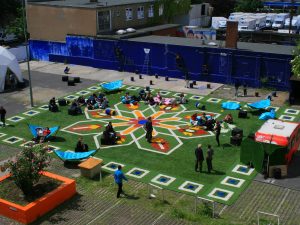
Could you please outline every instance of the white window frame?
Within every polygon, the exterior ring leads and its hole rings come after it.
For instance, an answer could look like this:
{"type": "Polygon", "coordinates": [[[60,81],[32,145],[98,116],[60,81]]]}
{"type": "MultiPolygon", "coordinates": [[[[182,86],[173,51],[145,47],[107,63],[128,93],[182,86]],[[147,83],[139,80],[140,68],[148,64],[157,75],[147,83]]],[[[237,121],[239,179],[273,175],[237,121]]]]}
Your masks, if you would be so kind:
{"type": "Polygon", "coordinates": [[[164,8],[164,5],[162,4],[160,4],[159,7],[159,14],[158,12],[159,16],[161,16],[163,15],[164,8]]]}
{"type": "Polygon", "coordinates": [[[139,6],[137,9],[137,19],[144,19],[144,6],[139,6]]]}
{"type": "Polygon", "coordinates": [[[134,20],[133,19],[133,12],[132,8],[126,8],[125,11],[126,21],[134,20]]]}
{"type": "Polygon", "coordinates": [[[148,11],[148,17],[150,18],[154,17],[154,5],[150,5],[148,11]]]}

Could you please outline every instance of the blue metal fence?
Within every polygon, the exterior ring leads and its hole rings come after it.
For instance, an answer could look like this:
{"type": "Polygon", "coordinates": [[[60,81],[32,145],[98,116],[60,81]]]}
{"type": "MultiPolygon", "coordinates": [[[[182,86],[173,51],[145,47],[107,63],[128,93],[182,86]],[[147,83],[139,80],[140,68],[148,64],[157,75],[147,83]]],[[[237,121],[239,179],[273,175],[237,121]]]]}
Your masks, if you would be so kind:
{"type": "Polygon", "coordinates": [[[150,49],[149,58],[149,73],[152,75],[157,73],[161,76],[166,76],[178,78],[184,78],[183,71],[178,69],[175,58],[177,54],[181,55],[191,80],[199,80],[231,84],[235,82],[244,83],[252,87],[258,87],[262,85],[262,80],[264,85],[275,88],[279,90],[289,90],[290,86],[291,67],[290,65],[291,55],[263,53],[240,50],[203,47],[193,47],[152,43],[136,42],[125,40],[100,40],[87,37],[67,36],[66,43],[30,40],[31,59],[59,62],[64,62],[107,69],[122,70],[133,72],[137,70],[142,71],[144,65],[145,55],[145,49],[150,49]],[[120,50],[122,56],[116,57],[116,47],[120,50]],[[207,72],[203,72],[203,66],[206,66],[207,72]]]}

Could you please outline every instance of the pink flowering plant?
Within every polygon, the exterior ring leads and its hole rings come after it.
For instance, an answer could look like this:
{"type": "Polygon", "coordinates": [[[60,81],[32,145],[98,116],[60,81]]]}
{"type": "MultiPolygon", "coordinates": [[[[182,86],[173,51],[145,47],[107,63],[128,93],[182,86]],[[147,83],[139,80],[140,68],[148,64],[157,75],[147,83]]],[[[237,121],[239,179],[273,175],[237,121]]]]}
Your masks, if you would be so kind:
{"type": "Polygon", "coordinates": [[[23,191],[24,195],[28,195],[32,194],[34,185],[39,182],[39,180],[42,174],[41,173],[45,168],[49,166],[51,159],[48,153],[47,155],[47,151],[41,144],[36,146],[32,146],[26,147],[17,155],[15,159],[8,162],[7,166],[12,178],[17,186],[23,191]]]}

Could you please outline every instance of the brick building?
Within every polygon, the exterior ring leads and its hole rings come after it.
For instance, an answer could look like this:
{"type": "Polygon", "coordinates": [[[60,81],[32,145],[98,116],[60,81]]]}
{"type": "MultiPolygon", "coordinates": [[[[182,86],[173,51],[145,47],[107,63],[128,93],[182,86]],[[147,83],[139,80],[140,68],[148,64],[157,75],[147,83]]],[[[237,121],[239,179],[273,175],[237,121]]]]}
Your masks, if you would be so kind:
{"type": "Polygon", "coordinates": [[[31,39],[40,40],[64,41],[67,34],[94,36],[121,29],[142,27],[154,21],[154,18],[163,15],[163,6],[154,7],[155,0],[97,0],[68,0],[42,1],[30,0],[27,5],[27,14],[28,30],[31,39]]]}

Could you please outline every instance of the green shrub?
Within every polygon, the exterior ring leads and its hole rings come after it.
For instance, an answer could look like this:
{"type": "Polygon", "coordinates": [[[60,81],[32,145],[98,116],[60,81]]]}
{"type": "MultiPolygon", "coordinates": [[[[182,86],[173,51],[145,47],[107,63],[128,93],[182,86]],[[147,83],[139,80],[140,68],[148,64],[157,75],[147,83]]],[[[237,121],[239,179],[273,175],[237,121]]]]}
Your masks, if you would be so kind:
{"type": "Polygon", "coordinates": [[[8,169],[11,174],[11,176],[15,183],[23,192],[25,196],[32,194],[33,189],[34,185],[38,182],[42,174],[41,173],[50,163],[51,158],[48,154],[46,150],[42,145],[26,147],[24,149],[16,156],[14,160],[10,160],[8,163],[8,169]]]}

